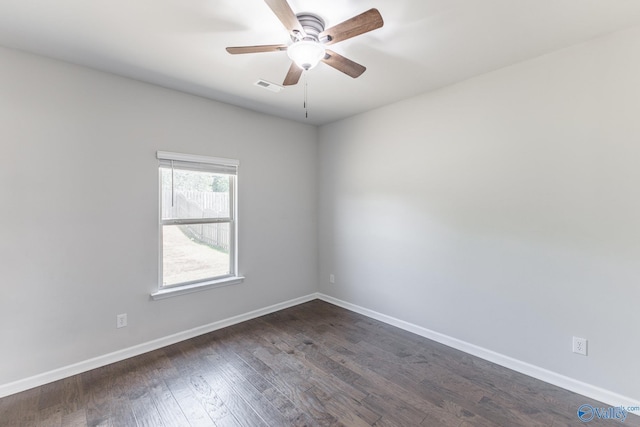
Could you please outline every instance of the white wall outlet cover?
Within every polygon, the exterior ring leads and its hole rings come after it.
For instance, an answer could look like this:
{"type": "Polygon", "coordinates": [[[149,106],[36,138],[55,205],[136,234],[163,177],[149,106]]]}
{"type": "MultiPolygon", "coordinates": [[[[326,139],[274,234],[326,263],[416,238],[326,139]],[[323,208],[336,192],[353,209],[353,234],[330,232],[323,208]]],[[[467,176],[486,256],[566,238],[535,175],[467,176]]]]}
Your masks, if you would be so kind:
{"type": "Polygon", "coordinates": [[[127,314],[125,313],[121,314],[118,314],[117,316],[116,327],[119,328],[126,327],[128,322],[127,321],[127,314]]]}
{"type": "Polygon", "coordinates": [[[587,354],[587,347],[588,343],[587,339],[573,336],[573,352],[579,354],[586,356],[587,354]]]}

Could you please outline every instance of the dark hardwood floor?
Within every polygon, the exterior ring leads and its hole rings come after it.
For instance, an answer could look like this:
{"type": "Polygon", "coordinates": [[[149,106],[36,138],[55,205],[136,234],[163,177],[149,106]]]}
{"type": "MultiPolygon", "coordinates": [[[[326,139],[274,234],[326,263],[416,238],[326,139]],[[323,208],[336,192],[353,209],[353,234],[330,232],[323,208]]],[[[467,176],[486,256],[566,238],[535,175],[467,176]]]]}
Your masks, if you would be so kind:
{"type": "MultiPolygon", "coordinates": [[[[585,425],[577,417],[577,408],[586,402],[601,408],[608,406],[474,357],[415,335],[321,301],[316,300],[50,384],[0,399],[0,426],[250,426],[574,426],[585,425]]],[[[621,425],[619,421],[593,419],[592,425],[621,425]]],[[[639,426],[639,417],[629,416],[622,425],[639,426]]]]}

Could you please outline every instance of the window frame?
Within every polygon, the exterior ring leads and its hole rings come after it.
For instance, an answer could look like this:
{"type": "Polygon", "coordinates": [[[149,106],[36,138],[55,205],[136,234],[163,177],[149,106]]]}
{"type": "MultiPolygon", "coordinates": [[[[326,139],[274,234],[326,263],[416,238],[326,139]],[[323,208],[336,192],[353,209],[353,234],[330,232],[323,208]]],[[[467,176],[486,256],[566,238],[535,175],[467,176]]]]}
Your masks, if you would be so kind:
{"type": "Polygon", "coordinates": [[[159,201],[158,205],[159,243],[159,261],[157,290],[151,294],[153,299],[160,299],[172,296],[241,283],[244,278],[238,274],[237,219],[237,184],[239,161],[234,159],[230,159],[197,155],[158,151],[156,155],[158,161],[158,177],[159,201]],[[163,253],[164,239],[163,232],[165,226],[199,224],[222,224],[229,224],[229,274],[166,285],[163,284],[163,253]],[[176,169],[208,172],[225,174],[229,176],[229,216],[222,218],[183,218],[163,219],[162,210],[163,201],[162,188],[162,168],[170,164],[172,168],[175,162],[176,169]]]}

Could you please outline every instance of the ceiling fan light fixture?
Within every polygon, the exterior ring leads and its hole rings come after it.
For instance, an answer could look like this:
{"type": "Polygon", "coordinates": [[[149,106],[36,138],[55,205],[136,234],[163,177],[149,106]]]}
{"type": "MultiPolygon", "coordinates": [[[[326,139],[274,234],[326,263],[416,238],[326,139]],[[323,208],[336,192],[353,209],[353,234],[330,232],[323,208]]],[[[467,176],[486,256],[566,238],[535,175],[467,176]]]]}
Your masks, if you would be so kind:
{"type": "Polygon", "coordinates": [[[294,43],[288,47],[287,52],[289,58],[297,64],[301,69],[308,70],[314,68],[325,56],[325,49],[323,45],[318,42],[310,40],[302,40],[294,43]]]}

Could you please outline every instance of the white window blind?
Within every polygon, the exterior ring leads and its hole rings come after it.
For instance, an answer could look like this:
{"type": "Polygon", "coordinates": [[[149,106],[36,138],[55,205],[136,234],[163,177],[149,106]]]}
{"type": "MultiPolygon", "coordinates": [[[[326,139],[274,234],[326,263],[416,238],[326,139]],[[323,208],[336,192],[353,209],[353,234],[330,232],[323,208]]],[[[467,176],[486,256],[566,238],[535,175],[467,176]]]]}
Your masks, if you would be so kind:
{"type": "Polygon", "coordinates": [[[178,169],[197,171],[204,171],[223,174],[236,175],[239,164],[239,160],[214,157],[159,151],[157,151],[157,157],[160,161],[160,166],[171,167],[178,169]]]}

